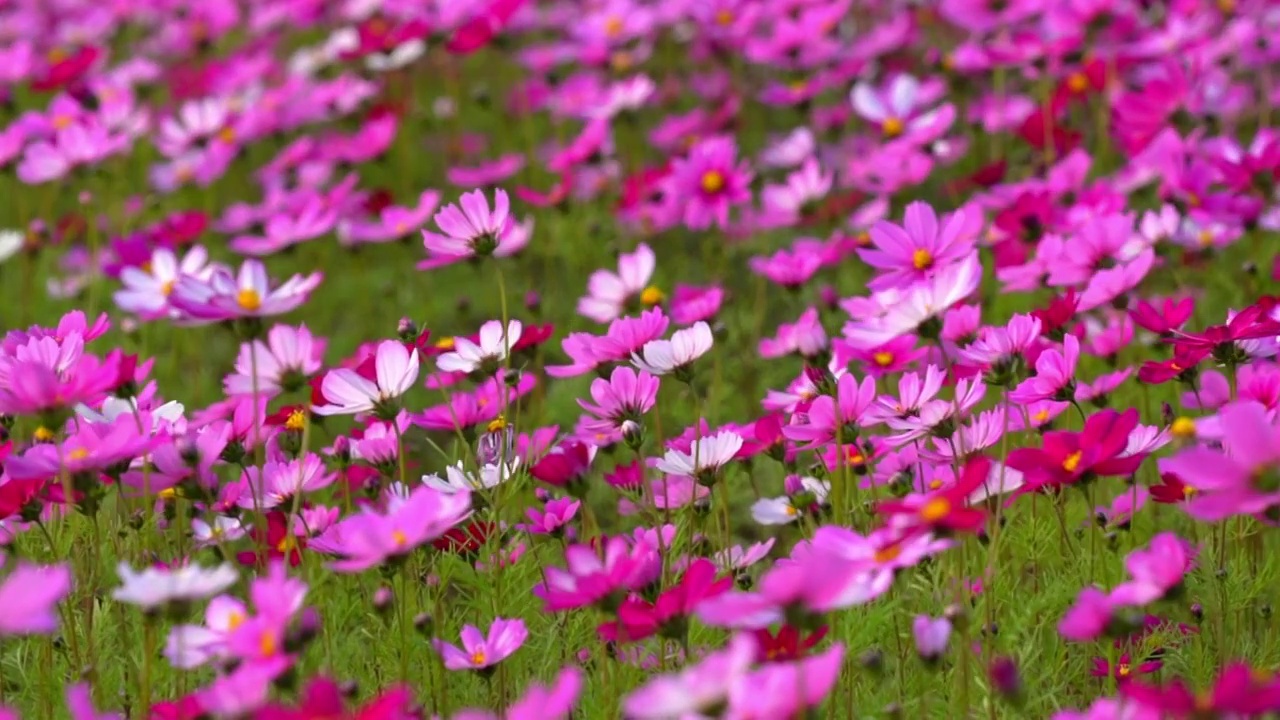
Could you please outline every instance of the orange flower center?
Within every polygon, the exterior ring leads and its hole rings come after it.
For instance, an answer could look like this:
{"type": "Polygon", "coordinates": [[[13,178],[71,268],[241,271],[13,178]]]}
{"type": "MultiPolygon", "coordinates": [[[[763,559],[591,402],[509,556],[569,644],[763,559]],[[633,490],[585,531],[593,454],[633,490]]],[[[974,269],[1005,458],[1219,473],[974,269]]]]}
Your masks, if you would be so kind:
{"type": "Polygon", "coordinates": [[[477,650],[471,654],[471,660],[472,664],[478,667],[486,664],[487,660],[487,656],[483,650],[477,650]]]}
{"type": "Polygon", "coordinates": [[[718,193],[724,189],[726,182],[723,173],[716,170],[708,170],[702,176],[700,182],[701,187],[704,192],[710,194],[718,193]]]}
{"type": "Polygon", "coordinates": [[[612,16],[605,22],[604,29],[607,37],[614,38],[621,34],[624,28],[624,23],[622,19],[616,16],[612,16]]]}
{"type": "Polygon", "coordinates": [[[727,9],[722,9],[716,13],[715,19],[716,23],[722,26],[726,26],[732,23],[734,19],[733,13],[727,9]]]}
{"type": "Polygon", "coordinates": [[[882,121],[881,128],[883,135],[889,138],[895,138],[901,135],[905,129],[905,125],[901,119],[894,117],[889,117],[882,121]]]}
{"type": "Polygon", "coordinates": [[[1082,457],[1082,451],[1077,451],[1072,453],[1063,460],[1062,464],[1062,468],[1068,472],[1075,472],[1080,464],[1082,457]]]}
{"type": "Polygon", "coordinates": [[[1131,666],[1127,663],[1120,663],[1117,668],[1117,675],[1122,678],[1130,676],[1131,671],[1131,666]]]}
{"type": "Polygon", "coordinates": [[[658,305],[665,299],[665,294],[658,288],[652,285],[645,288],[640,295],[641,302],[646,306],[650,307],[658,305]]]}
{"type": "Polygon", "coordinates": [[[402,548],[407,545],[408,539],[405,533],[400,530],[395,530],[392,534],[393,543],[398,548],[402,548]]]}
{"type": "Polygon", "coordinates": [[[940,497],[930,500],[921,507],[920,512],[920,517],[927,522],[931,523],[940,520],[948,515],[952,509],[951,502],[945,498],[940,497]]]}
{"type": "Polygon", "coordinates": [[[176,280],[170,280],[166,281],[162,284],[161,289],[162,294],[166,297],[171,295],[176,284],[176,280]]]}
{"type": "Polygon", "coordinates": [[[874,560],[878,563],[887,563],[897,559],[901,553],[901,546],[896,543],[885,546],[877,550],[874,556],[874,560]]]}
{"type": "Polygon", "coordinates": [[[34,439],[38,442],[48,442],[54,440],[54,433],[46,427],[37,427],[33,434],[34,439]]]}
{"type": "Polygon", "coordinates": [[[278,643],[273,632],[265,632],[261,637],[259,645],[260,652],[264,656],[271,656],[275,655],[278,649],[278,643]]]}
{"type": "Polygon", "coordinates": [[[238,611],[233,611],[228,615],[227,622],[227,628],[230,630],[234,630],[241,626],[246,619],[244,614],[238,611]]]}
{"type": "Polygon", "coordinates": [[[262,299],[259,293],[255,290],[251,288],[240,289],[235,300],[241,309],[251,312],[261,309],[262,303],[262,299]]]}
{"type": "Polygon", "coordinates": [[[933,256],[927,249],[919,248],[914,251],[912,255],[912,265],[918,271],[922,271],[932,267],[934,260],[933,256]]]}
{"type": "Polygon", "coordinates": [[[1072,92],[1078,94],[1083,93],[1089,86],[1089,80],[1082,72],[1075,72],[1070,75],[1067,80],[1068,89],[1072,92]]]}
{"type": "Polygon", "coordinates": [[[1194,420],[1188,417],[1182,416],[1174,420],[1170,427],[1170,431],[1175,437],[1184,438],[1190,438],[1195,436],[1196,432],[1196,425],[1194,420]]]}
{"type": "Polygon", "coordinates": [[[89,456],[89,451],[84,448],[76,448],[68,454],[69,459],[74,460],[82,460],[89,456]]]}
{"type": "Polygon", "coordinates": [[[876,364],[881,367],[886,367],[892,364],[895,358],[893,353],[886,351],[881,351],[873,354],[873,359],[876,364]]]}

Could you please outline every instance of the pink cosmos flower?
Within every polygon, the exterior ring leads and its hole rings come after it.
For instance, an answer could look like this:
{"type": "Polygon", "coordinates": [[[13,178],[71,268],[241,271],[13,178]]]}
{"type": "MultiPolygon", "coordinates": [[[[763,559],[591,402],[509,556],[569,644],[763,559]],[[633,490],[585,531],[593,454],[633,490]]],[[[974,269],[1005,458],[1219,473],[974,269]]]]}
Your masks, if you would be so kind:
{"type": "Polygon", "coordinates": [[[329,233],[338,222],[338,212],[323,195],[313,195],[294,209],[283,209],[272,214],[266,221],[263,235],[244,235],[233,238],[229,245],[233,251],[241,254],[260,257],[274,254],[294,245],[318,238],[329,233]]]}
{"type": "Polygon", "coordinates": [[[923,108],[941,96],[943,88],[932,82],[923,84],[912,75],[901,74],[896,76],[883,87],[877,88],[866,82],[859,82],[850,90],[850,100],[856,113],[865,120],[878,126],[884,138],[890,140],[911,135],[933,122],[937,110],[930,112],[922,112],[923,108]]]}
{"type": "Polygon", "coordinates": [[[56,413],[68,411],[78,405],[96,406],[108,392],[118,385],[121,354],[117,351],[104,360],[88,354],[75,354],[51,368],[48,358],[16,361],[4,364],[0,371],[5,380],[0,386],[0,413],[11,415],[35,415],[48,412],[56,413]]]}
{"type": "Polygon", "coordinates": [[[570,365],[548,366],[545,371],[552,377],[561,378],[577,376],[611,363],[626,361],[650,341],[658,339],[665,333],[670,322],[659,307],[655,307],[637,317],[622,317],[613,321],[603,338],[586,333],[570,333],[562,342],[562,348],[572,361],[570,365]]]}
{"type": "MultiPolygon", "coordinates": [[[[329,550],[341,556],[332,566],[337,572],[358,572],[408,554],[425,544],[439,538],[466,519],[471,513],[471,501],[469,492],[443,493],[424,484],[412,489],[407,498],[391,501],[383,514],[367,508],[340,521],[312,540],[312,547],[329,550]]],[[[494,657],[489,662],[495,663],[502,658],[494,657]]],[[[468,647],[469,652],[476,653],[476,648],[468,647]]],[[[464,630],[464,643],[468,636],[464,630]]],[[[449,655],[445,652],[447,665],[449,655]]]]}
{"type": "Polygon", "coordinates": [[[770,256],[754,256],[749,261],[749,267],[755,273],[786,289],[796,289],[802,286],[812,278],[823,265],[823,257],[809,252],[793,252],[782,248],[770,256]]]}
{"type": "Polygon", "coordinates": [[[829,347],[829,341],[821,322],[821,318],[817,308],[809,307],[801,315],[794,324],[783,324],[779,326],[776,337],[762,339],[759,344],[759,352],[762,358],[769,359],[780,357],[793,353],[797,353],[806,358],[818,358],[829,347]]]}
{"type": "Polygon", "coordinates": [[[256,393],[261,397],[273,397],[282,392],[292,392],[305,387],[307,378],[321,369],[326,342],[323,338],[314,338],[305,325],[297,327],[276,325],[267,333],[267,343],[257,340],[243,344],[236,359],[235,372],[224,379],[224,391],[229,395],[252,395],[256,393]]]}
{"type": "MultiPolygon", "coordinates": [[[[57,629],[59,616],[55,606],[71,591],[73,578],[69,568],[64,565],[56,565],[44,567],[20,563],[11,566],[9,571],[0,584],[0,603],[7,609],[0,616],[0,636],[9,636],[52,633],[57,629]]],[[[6,557],[0,554],[0,567],[4,564],[6,557]]]]}
{"type": "Polygon", "coordinates": [[[1128,605],[1142,605],[1162,599],[1175,592],[1182,583],[1187,572],[1192,569],[1194,559],[1192,547],[1172,532],[1162,532],[1154,537],[1148,547],[1135,550],[1126,557],[1125,564],[1130,576],[1129,580],[1115,587],[1110,594],[1114,602],[1128,605]]]}
{"type": "Polygon", "coordinates": [[[982,277],[982,264],[974,252],[965,260],[951,264],[927,280],[905,288],[897,302],[882,309],[882,315],[854,319],[844,326],[844,337],[856,347],[867,348],[883,345],[905,334],[915,333],[925,337],[936,337],[941,329],[941,314],[967,297],[977,289],[982,277]]]}
{"type": "Polygon", "coordinates": [[[271,289],[264,266],[259,260],[251,259],[245,261],[235,277],[228,268],[217,267],[205,279],[187,274],[179,277],[169,297],[171,306],[183,313],[183,323],[200,323],[247,318],[261,318],[290,312],[306,302],[310,294],[320,283],[322,275],[318,272],[305,276],[295,275],[275,289],[271,289]]]}
{"type": "Polygon", "coordinates": [[[700,321],[710,321],[718,313],[725,294],[723,289],[717,286],[702,288],[685,285],[675,285],[670,300],[670,317],[677,325],[688,326],[700,321]]]}
{"type": "Polygon", "coordinates": [[[394,418],[399,409],[396,400],[413,386],[419,374],[419,359],[417,349],[409,350],[401,341],[387,340],[378,345],[374,361],[375,378],[370,379],[355,370],[340,368],[329,371],[324,377],[320,387],[327,404],[312,407],[312,411],[320,415],[357,414],[371,411],[386,421],[394,418]]]}
{"type": "Polygon", "coordinates": [[[416,205],[409,207],[390,205],[380,210],[374,220],[358,219],[343,220],[337,224],[337,234],[341,244],[350,246],[366,243],[377,243],[390,242],[407,238],[413,233],[420,230],[440,202],[440,193],[434,190],[425,190],[421,194],[416,205]]]}
{"type": "Polygon", "coordinates": [[[746,677],[754,661],[757,641],[748,633],[739,633],[733,637],[725,648],[708,654],[697,663],[689,666],[674,674],[656,676],[629,694],[622,703],[626,716],[641,720],[666,720],[670,718],[696,717],[711,707],[726,706],[731,696],[746,677]]]}
{"type": "Polygon", "coordinates": [[[565,549],[565,569],[551,566],[546,568],[546,583],[535,586],[533,594],[543,600],[546,611],[556,612],[609,602],[609,598],[617,594],[640,589],[654,580],[662,570],[661,558],[658,554],[658,548],[647,543],[632,543],[621,536],[605,539],[601,547],[586,545],[572,545],[565,549]]]}
{"type": "Polygon", "coordinates": [[[520,251],[528,243],[529,233],[517,225],[510,213],[509,197],[504,190],[498,189],[494,195],[494,205],[492,212],[482,190],[478,190],[462,195],[458,205],[449,205],[435,213],[434,220],[443,235],[423,230],[424,246],[433,258],[419,264],[419,269],[427,269],[434,261],[455,262],[476,257],[508,257],[520,251]]]}
{"type": "Polygon", "coordinates": [[[508,657],[522,646],[529,634],[523,620],[498,618],[491,624],[487,636],[481,634],[480,630],[470,625],[465,625],[461,633],[462,649],[438,639],[433,639],[433,646],[441,655],[446,668],[453,670],[483,670],[490,668],[508,657]]]}
{"type": "Polygon", "coordinates": [[[814,449],[824,444],[837,441],[838,436],[846,445],[857,441],[859,427],[866,424],[865,416],[876,399],[876,380],[868,375],[859,383],[851,374],[844,374],[837,382],[835,398],[826,395],[816,398],[796,421],[782,428],[783,435],[789,439],[801,443],[807,443],[797,449],[814,449]]]}
{"type": "Polygon", "coordinates": [[[600,378],[593,381],[590,390],[594,404],[578,399],[578,404],[596,419],[583,427],[585,431],[610,435],[627,429],[629,423],[639,423],[643,417],[655,404],[660,383],[658,378],[643,370],[637,372],[628,367],[620,366],[614,369],[608,380],[600,378]]]}
{"type": "Polygon", "coordinates": [[[1219,521],[1233,515],[1265,513],[1280,504],[1280,488],[1275,487],[1274,479],[1280,459],[1280,435],[1262,404],[1246,401],[1225,405],[1218,415],[1222,433],[1222,451],[1203,446],[1190,447],[1160,462],[1160,472],[1174,474],[1196,492],[1183,507],[1194,518],[1209,522],[1219,521]]]}
{"type": "Polygon", "coordinates": [[[823,652],[793,661],[768,663],[746,675],[732,690],[728,712],[734,717],[794,717],[813,712],[827,700],[841,675],[845,649],[842,643],[836,643],[823,652]]]}
{"type": "Polygon", "coordinates": [[[282,457],[265,461],[262,467],[252,466],[245,469],[243,478],[247,492],[239,498],[238,505],[245,509],[269,509],[288,504],[295,496],[320,490],[333,484],[337,477],[336,473],[327,473],[322,459],[314,453],[307,453],[299,458],[289,459],[282,457]]]}
{"type": "Polygon", "coordinates": [[[939,658],[945,653],[952,629],[951,622],[945,618],[931,618],[926,615],[917,615],[913,621],[912,628],[917,652],[924,660],[933,661],[939,658]]]}
{"type": "Polygon", "coordinates": [[[882,271],[867,285],[872,291],[907,286],[952,264],[967,260],[971,255],[980,225],[981,217],[975,213],[962,209],[939,218],[931,206],[922,202],[913,202],[905,209],[904,226],[899,226],[883,220],[873,225],[870,231],[871,248],[856,251],[865,263],[882,271]]]}
{"type": "Polygon", "coordinates": [[[1020,383],[1009,395],[1009,400],[1017,404],[1028,404],[1042,400],[1068,400],[1074,397],[1074,378],[1080,350],[1079,341],[1074,335],[1069,334],[1064,337],[1062,351],[1051,349],[1042,352],[1036,360],[1036,375],[1020,383]]]}
{"type": "Polygon", "coordinates": [[[113,298],[121,309],[149,320],[166,316],[169,312],[169,298],[180,278],[189,275],[201,280],[207,280],[213,271],[213,266],[209,265],[207,251],[201,246],[192,246],[179,262],[172,250],[162,247],[155,248],[146,267],[125,266],[120,272],[120,279],[124,287],[114,293],[113,298]]]}
{"type": "Polygon", "coordinates": [[[619,257],[617,274],[606,270],[597,270],[589,277],[587,294],[578,301],[578,313],[597,322],[608,323],[622,315],[638,301],[648,307],[662,301],[662,292],[648,285],[655,268],[655,255],[647,244],[641,243],[633,253],[622,253],[619,257]]]}
{"type": "Polygon", "coordinates": [[[746,162],[737,163],[737,149],[735,141],[729,137],[712,137],[699,142],[691,148],[687,157],[674,161],[668,191],[681,202],[683,222],[691,229],[704,229],[714,225],[723,228],[728,226],[730,209],[751,199],[750,185],[752,174],[746,162]]]}
{"type": "Polygon", "coordinates": [[[523,154],[511,153],[492,161],[471,167],[452,166],[446,170],[446,178],[452,185],[462,187],[476,187],[493,186],[506,180],[520,171],[524,166],[525,160],[523,154]]]}

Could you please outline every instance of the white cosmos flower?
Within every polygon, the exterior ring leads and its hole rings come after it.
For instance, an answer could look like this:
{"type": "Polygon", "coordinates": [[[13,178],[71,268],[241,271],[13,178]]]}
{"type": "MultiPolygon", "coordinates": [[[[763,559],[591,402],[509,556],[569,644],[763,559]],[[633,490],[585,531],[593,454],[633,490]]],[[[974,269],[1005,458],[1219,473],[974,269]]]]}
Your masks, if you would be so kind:
{"type": "Polygon", "coordinates": [[[135,572],[126,561],[117,566],[123,584],[113,592],[113,598],[121,602],[138,606],[150,610],[175,602],[188,602],[207,598],[222,592],[234,584],[237,579],[237,571],[229,564],[223,564],[215,568],[207,569],[197,565],[190,565],[174,569],[164,569],[149,565],[140,572],[135,572]]]}
{"type": "Polygon", "coordinates": [[[423,475],[423,483],[443,493],[452,494],[490,489],[512,478],[519,465],[519,458],[513,458],[504,467],[501,463],[488,464],[481,467],[477,473],[467,471],[460,460],[456,465],[446,467],[444,478],[436,474],[423,475]]]}
{"type": "Polygon", "coordinates": [[[22,248],[25,242],[25,234],[21,231],[9,229],[0,230],[0,262],[4,262],[19,252],[22,248]]]}
{"type": "Polygon", "coordinates": [[[234,541],[244,536],[245,532],[239,519],[221,515],[215,515],[212,524],[198,518],[192,520],[192,533],[197,545],[201,547],[212,546],[224,541],[234,541]]]}
{"type": "Polygon", "coordinates": [[[473,372],[487,364],[499,364],[506,359],[510,349],[518,342],[522,334],[522,323],[516,320],[510,320],[504,334],[501,321],[491,320],[482,325],[479,334],[479,345],[464,337],[456,337],[454,351],[439,356],[436,361],[439,369],[445,372],[473,372]]]}
{"type": "Polygon", "coordinates": [[[654,375],[663,375],[679,369],[684,369],[710,350],[713,344],[713,336],[709,325],[702,320],[692,326],[675,332],[669,340],[654,340],[645,344],[639,353],[632,353],[632,363],[637,367],[654,375]]]}
{"type": "Polygon", "coordinates": [[[376,53],[370,55],[365,58],[366,67],[372,71],[384,72],[401,68],[410,64],[422,56],[426,49],[426,44],[420,39],[413,39],[398,45],[389,52],[384,54],[376,53]]]}
{"type": "MultiPolygon", "coordinates": [[[[761,498],[752,505],[751,511],[754,519],[762,525],[781,525],[793,522],[803,515],[807,507],[796,507],[791,496],[785,496],[774,498],[761,498]]],[[[830,483],[811,477],[801,477],[802,492],[812,495],[816,504],[823,505],[830,491],[830,483]]]]}
{"type": "Polygon", "coordinates": [[[743,438],[734,432],[726,430],[715,435],[694,440],[689,454],[676,450],[668,450],[662,459],[657,462],[655,466],[658,470],[671,475],[692,476],[715,471],[732,460],[743,445],[743,438]]]}

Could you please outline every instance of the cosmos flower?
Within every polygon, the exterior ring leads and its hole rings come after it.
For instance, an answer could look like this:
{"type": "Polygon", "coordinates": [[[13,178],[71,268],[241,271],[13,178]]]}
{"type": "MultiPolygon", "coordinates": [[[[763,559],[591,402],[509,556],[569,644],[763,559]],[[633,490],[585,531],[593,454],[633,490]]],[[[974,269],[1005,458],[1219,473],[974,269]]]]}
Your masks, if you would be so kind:
{"type": "Polygon", "coordinates": [[[244,318],[261,318],[287,313],[304,304],[323,278],[319,272],[304,276],[296,275],[273,289],[268,280],[265,267],[259,260],[250,259],[245,261],[235,276],[228,268],[216,267],[204,278],[186,274],[180,275],[168,296],[170,305],[183,313],[183,323],[201,323],[244,318]]]}
{"type": "Polygon", "coordinates": [[[490,668],[510,656],[523,645],[529,634],[523,620],[496,618],[491,625],[487,635],[482,634],[475,626],[465,625],[461,633],[462,647],[460,648],[437,638],[432,641],[435,648],[441,655],[446,668],[452,670],[466,670],[481,671],[490,668]]]}
{"type": "Polygon", "coordinates": [[[207,598],[222,592],[236,582],[238,574],[230,564],[224,564],[212,569],[206,569],[198,565],[188,565],[173,569],[160,569],[154,566],[149,566],[139,573],[134,571],[127,562],[121,562],[117,568],[123,585],[113,591],[112,596],[117,600],[151,611],[173,603],[185,603],[207,598]]]}
{"type": "Polygon", "coordinates": [[[320,388],[328,404],[313,406],[312,411],[320,415],[355,414],[373,412],[381,417],[394,418],[399,408],[395,406],[396,401],[413,386],[419,374],[419,359],[417,351],[408,349],[401,342],[388,340],[378,345],[374,359],[375,378],[370,379],[355,370],[337,368],[325,374],[320,388]]]}
{"type": "Polygon", "coordinates": [[[494,192],[494,206],[491,210],[483,192],[478,190],[462,195],[458,205],[447,205],[435,214],[434,221],[442,234],[423,230],[424,246],[433,258],[454,262],[474,257],[507,257],[520,251],[528,242],[529,233],[517,225],[510,213],[510,203],[506,191],[499,189],[494,192]]]}

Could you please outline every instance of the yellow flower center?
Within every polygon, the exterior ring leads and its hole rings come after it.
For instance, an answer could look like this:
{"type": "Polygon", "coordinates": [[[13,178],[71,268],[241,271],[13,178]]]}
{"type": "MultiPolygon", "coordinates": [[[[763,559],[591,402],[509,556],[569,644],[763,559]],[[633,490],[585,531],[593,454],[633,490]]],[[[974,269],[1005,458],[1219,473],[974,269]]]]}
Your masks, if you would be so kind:
{"type": "Polygon", "coordinates": [[[159,491],[158,497],[164,500],[170,500],[177,497],[177,491],[175,487],[172,487],[159,491]]]}
{"type": "Polygon", "coordinates": [[[1236,0],[1217,0],[1216,4],[1220,11],[1227,14],[1234,13],[1237,7],[1237,3],[1236,0]]]}
{"type": "Polygon", "coordinates": [[[1198,490],[1192,486],[1184,484],[1182,491],[1184,499],[1189,499],[1193,497],[1197,494],[1198,490]]]}
{"type": "Polygon", "coordinates": [[[1131,670],[1129,663],[1120,663],[1117,668],[1117,675],[1122,678],[1130,676],[1131,670]]]}
{"type": "Polygon", "coordinates": [[[929,482],[929,488],[932,490],[936,490],[941,488],[943,484],[942,480],[936,478],[929,482]]]}
{"type": "Polygon", "coordinates": [[[1199,232],[1197,236],[1197,241],[1202,247],[1206,247],[1212,245],[1214,237],[1211,231],[1204,229],[1199,232]]]}
{"type": "Polygon", "coordinates": [[[611,67],[617,72],[624,72],[632,68],[634,64],[634,59],[630,52],[623,51],[619,51],[612,54],[611,59],[611,67]]]}
{"type": "Polygon", "coordinates": [[[487,431],[491,433],[503,431],[509,425],[502,414],[487,424],[487,431]]]}
{"type": "Polygon", "coordinates": [[[901,553],[901,545],[894,543],[877,550],[874,555],[874,560],[878,563],[887,563],[897,559],[901,553]]]}
{"type": "Polygon", "coordinates": [[[1047,409],[1042,409],[1036,413],[1032,416],[1033,420],[1038,423],[1042,423],[1048,420],[1050,414],[1047,409]]]}
{"type": "Polygon", "coordinates": [[[894,354],[892,352],[884,351],[873,353],[873,359],[876,364],[881,367],[887,367],[892,364],[895,358],[894,354]]]}
{"type": "Polygon", "coordinates": [[[405,533],[399,529],[392,532],[392,538],[395,546],[398,548],[402,548],[408,543],[408,539],[405,533]]]}
{"type": "Polygon", "coordinates": [[[604,29],[607,37],[614,38],[621,34],[624,28],[624,23],[622,19],[616,16],[612,16],[605,22],[604,29]]]}
{"type": "Polygon", "coordinates": [[[72,125],[73,121],[72,116],[61,114],[54,117],[52,121],[52,124],[55,130],[62,130],[72,125]]]}
{"type": "Polygon", "coordinates": [[[455,346],[455,341],[453,337],[443,337],[434,344],[436,348],[444,350],[452,350],[455,346]]]}
{"type": "Polygon", "coordinates": [[[277,543],[276,550],[283,553],[290,552],[296,548],[297,543],[292,534],[287,534],[277,543]]]}
{"type": "Polygon", "coordinates": [[[866,457],[852,446],[846,446],[846,464],[853,465],[859,465],[864,464],[866,457]]]}
{"type": "Polygon", "coordinates": [[[726,26],[732,23],[734,19],[733,13],[727,9],[722,9],[716,13],[715,20],[718,25],[726,26]]]}
{"type": "Polygon", "coordinates": [[[665,298],[665,294],[658,288],[652,285],[645,288],[642,292],[640,296],[641,303],[648,307],[659,305],[665,298]]]}
{"type": "Polygon", "coordinates": [[[952,508],[950,501],[945,498],[939,497],[928,501],[920,510],[920,517],[927,522],[935,522],[947,516],[950,512],[952,508]]]}
{"type": "Polygon", "coordinates": [[[170,280],[166,281],[162,284],[161,288],[162,296],[169,297],[172,293],[176,284],[176,280],[170,280]]]}
{"type": "Polygon", "coordinates": [[[871,245],[871,240],[869,232],[864,230],[857,234],[854,239],[856,244],[863,247],[871,245]]]}
{"type": "Polygon", "coordinates": [[[259,647],[260,651],[263,656],[275,656],[279,645],[273,632],[264,632],[260,639],[259,647]]]}
{"type": "Polygon", "coordinates": [[[934,260],[933,256],[927,249],[919,248],[912,253],[912,265],[917,271],[922,271],[932,267],[934,260]]]}
{"type": "Polygon", "coordinates": [[[36,429],[33,434],[34,439],[38,442],[48,442],[54,440],[54,433],[46,427],[41,426],[36,429]]]}
{"type": "Polygon", "coordinates": [[[225,144],[234,144],[236,137],[235,130],[229,126],[221,129],[217,134],[218,139],[225,144]]]}
{"type": "Polygon", "coordinates": [[[1176,437],[1185,439],[1194,437],[1196,433],[1196,425],[1194,420],[1185,416],[1181,416],[1174,420],[1170,427],[1170,432],[1176,437]]]}
{"type": "Polygon", "coordinates": [[[72,460],[83,460],[89,456],[89,451],[84,448],[77,448],[68,453],[68,458],[72,460]]]}
{"type": "Polygon", "coordinates": [[[1082,93],[1089,87],[1089,81],[1086,75],[1080,72],[1075,72],[1070,75],[1067,80],[1068,89],[1072,92],[1077,94],[1082,93]]]}
{"type": "Polygon", "coordinates": [[[1068,472],[1075,472],[1080,464],[1082,457],[1082,451],[1075,451],[1062,461],[1062,468],[1068,472]]]}
{"type": "Polygon", "coordinates": [[[294,431],[300,431],[305,427],[307,416],[305,412],[299,408],[291,411],[285,422],[285,428],[294,431]]]}
{"type": "Polygon", "coordinates": [[[712,194],[718,193],[724,189],[726,182],[724,174],[717,170],[708,170],[702,176],[700,182],[701,188],[705,193],[712,194]]]}
{"type": "Polygon", "coordinates": [[[229,630],[235,630],[243,624],[246,618],[244,614],[238,611],[233,611],[228,615],[227,622],[227,626],[229,630]]]}
{"type": "Polygon", "coordinates": [[[895,138],[901,135],[905,129],[905,125],[901,119],[894,117],[890,117],[883,120],[881,124],[881,128],[883,135],[889,138],[895,138]]]}
{"type": "Polygon", "coordinates": [[[241,309],[251,312],[261,309],[262,299],[258,292],[251,288],[240,289],[235,300],[241,309]]]}
{"type": "Polygon", "coordinates": [[[786,515],[790,517],[794,517],[798,515],[798,510],[793,506],[789,504],[785,506],[784,511],[786,515]]]}
{"type": "Polygon", "coordinates": [[[471,654],[471,660],[472,664],[478,667],[486,664],[487,660],[487,656],[483,650],[477,650],[471,654]]]}

